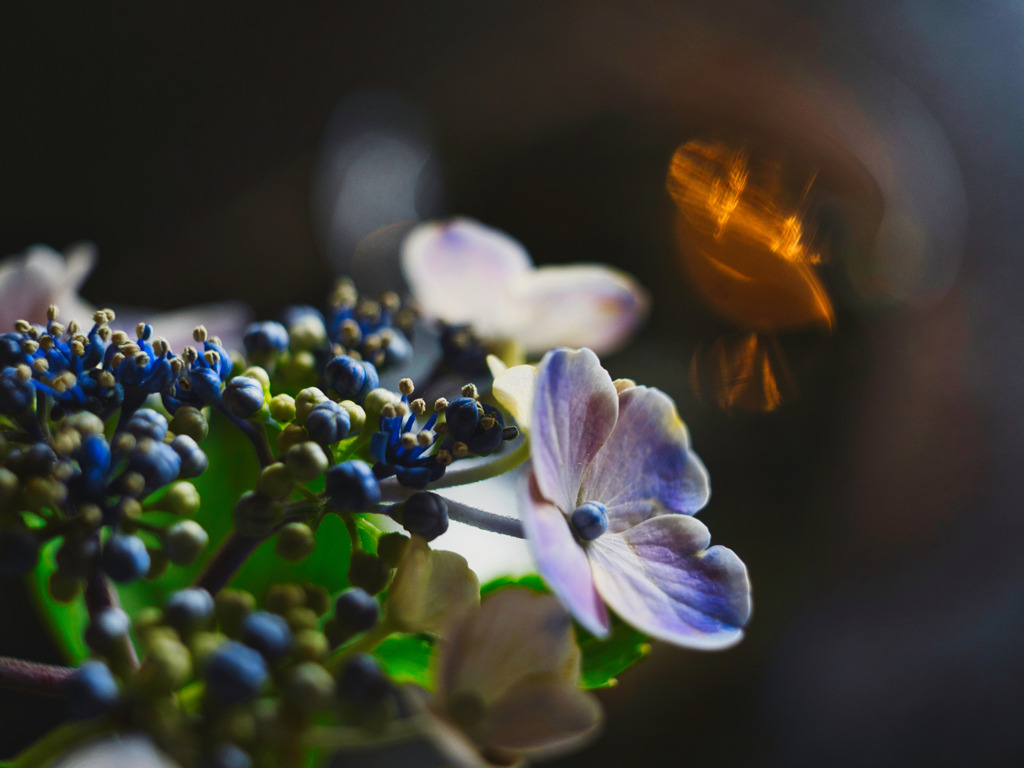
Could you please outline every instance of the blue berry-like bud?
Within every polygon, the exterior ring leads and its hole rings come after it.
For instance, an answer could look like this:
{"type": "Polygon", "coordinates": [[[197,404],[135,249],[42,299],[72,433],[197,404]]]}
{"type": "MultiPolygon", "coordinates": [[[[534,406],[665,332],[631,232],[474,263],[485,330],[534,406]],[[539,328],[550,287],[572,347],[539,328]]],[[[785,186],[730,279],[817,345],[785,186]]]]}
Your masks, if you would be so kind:
{"type": "Polygon", "coordinates": [[[108,607],[98,612],[90,622],[84,634],[85,641],[88,646],[99,653],[106,653],[115,643],[126,635],[130,628],[130,620],[126,612],[120,608],[108,607]]]}
{"type": "Polygon", "coordinates": [[[443,498],[436,494],[428,492],[420,491],[409,497],[402,506],[399,523],[411,534],[419,535],[429,542],[446,532],[449,526],[449,517],[447,504],[443,498]]]}
{"type": "Polygon", "coordinates": [[[449,433],[455,440],[466,442],[472,438],[477,429],[480,419],[480,407],[475,399],[467,397],[460,397],[450,401],[444,412],[449,433]]]}
{"type": "Polygon", "coordinates": [[[325,490],[329,503],[336,509],[347,511],[360,511],[370,509],[380,501],[380,489],[378,481],[369,465],[359,460],[351,460],[331,467],[326,473],[325,490]]]}
{"type": "Polygon", "coordinates": [[[14,366],[20,361],[22,354],[23,336],[18,333],[9,332],[9,333],[0,334],[0,367],[14,366]]]}
{"type": "MultiPolygon", "coordinates": [[[[11,416],[21,414],[29,408],[35,397],[35,388],[30,377],[22,378],[16,367],[7,367],[0,374],[0,414],[11,416]]],[[[21,369],[28,371],[28,367],[21,369]]]]}
{"type": "Polygon", "coordinates": [[[150,565],[150,557],[142,540],[134,535],[113,534],[104,545],[101,557],[101,564],[105,572],[114,580],[121,583],[132,581],[143,576],[148,572],[150,565]]]}
{"type": "Polygon", "coordinates": [[[239,703],[256,695],[267,679],[268,675],[267,665],[259,652],[239,642],[228,641],[211,654],[205,666],[207,689],[213,697],[225,704],[239,703]]]}
{"type": "Polygon", "coordinates": [[[214,600],[207,590],[200,588],[189,588],[173,593],[170,597],[164,607],[164,620],[170,625],[182,632],[200,627],[214,612],[214,600]]]}
{"type": "Polygon", "coordinates": [[[490,404],[483,404],[482,407],[484,412],[476,433],[466,441],[467,446],[471,452],[481,456],[489,455],[498,448],[504,438],[504,419],[499,410],[490,404]]]}
{"type": "Polygon", "coordinates": [[[270,663],[283,657],[290,651],[292,643],[292,633],[284,618],[276,614],[264,611],[259,611],[247,615],[241,624],[241,639],[248,646],[258,651],[270,663]]]}
{"type": "Polygon", "coordinates": [[[382,366],[386,368],[396,367],[405,363],[411,359],[413,352],[412,346],[404,334],[397,329],[391,329],[388,339],[387,345],[383,348],[384,358],[382,366]]]}
{"type": "Polygon", "coordinates": [[[256,415],[264,405],[265,395],[262,384],[256,379],[248,376],[236,376],[228,381],[222,394],[223,403],[230,413],[238,418],[247,419],[256,415]]]}
{"type": "Polygon", "coordinates": [[[147,438],[143,438],[130,453],[128,467],[130,471],[136,472],[144,478],[147,491],[154,490],[170,483],[177,477],[181,469],[182,460],[180,456],[170,445],[147,438]]]}
{"type": "Polygon", "coordinates": [[[21,476],[28,476],[47,477],[57,465],[57,456],[51,447],[44,443],[34,443],[26,448],[14,459],[10,463],[11,469],[21,476]]]}
{"type": "Polygon", "coordinates": [[[168,424],[166,418],[155,410],[144,408],[134,413],[125,425],[124,429],[138,439],[149,438],[158,442],[163,440],[168,430],[168,424]]]}
{"type": "Polygon", "coordinates": [[[306,419],[305,427],[311,439],[322,446],[327,446],[338,442],[347,436],[350,428],[350,414],[336,402],[328,400],[320,403],[311,410],[306,419]]]}
{"type": "Polygon", "coordinates": [[[177,436],[170,444],[181,460],[181,464],[178,477],[184,479],[196,477],[202,474],[208,467],[209,462],[207,456],[192,437],[183,434],[177,436]]]}
{"type": "Polygon", "coordinates": [[[251,768],[252,764],[251,758],[245,751],[230,743],[223,743],[214,748],[211,754],[200,764],[202,768],[251,768]]]}
{"type": "Polygon", "coordinates": [[[19,576],[29,573],[36,565],[39,555],[39,542],[34,534],[24,528],[14,528],[0,531],[0,576],[19,576]]]}
{"type": "Polygon", "coordinates": [[[100,715],[108,710],[117,702],[119,695],[117,682],[105,664],[94,659],[85,662],[64,682],[64,689],[67,699],[69,715],[74,719],[89,719],[100,715]]]}
{"type": "Polygon", "coordinates": [[[243,337],[243,343],[247,355],[251,356],[266,353],[282,352],[287,349],[289,342],[289,335],[284,325],[274,321],[254,322],[248,326],[243,337]]]}
{"type": "Polygon", "coordinates": [[[590,501],[576,508],[570,516],[570,523],[581,540],[591,541],[599,537],[607,530],[609,523],[606,506],[598,502],[590,501]]]}
{"type": "Polygon", "coordinates": [[[389,692],[391,688],[390,681],[372,656],[360,652],[350,658],[338,675],[338,693],[358,706],[371,706],[380,702],[389,692]]]}
{"type": "Polygon", "coordinates": [[[353,587],[340,594],[335,603],[335,618],[348,633],[352,635],[367,631],[372,628],[378,623],[380,610],[377,600],[363,589],[357,587],[353,587]]]}
{"type": "Polygon", "coordinates": [[[360,361],[345,355],[341,355],[330,361],[324,369],[324,378],[328,386],[336,392],[344,400],[351,400],[358,403],[362,403],[368,393],[379,386],[379,378],[376,368],[369,361],[360,361]]]}

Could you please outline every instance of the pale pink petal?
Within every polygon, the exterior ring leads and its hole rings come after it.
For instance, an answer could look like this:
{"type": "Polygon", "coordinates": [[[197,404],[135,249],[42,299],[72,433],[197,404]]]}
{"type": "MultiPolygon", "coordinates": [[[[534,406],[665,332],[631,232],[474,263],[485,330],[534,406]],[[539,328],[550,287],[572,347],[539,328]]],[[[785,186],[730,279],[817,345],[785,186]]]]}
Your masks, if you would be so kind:
{"type": "Polygon", "coordinates": [[[524,531],[539,572],[544,581],[575,619],[594,635],[605,636],[609,630],[608,616],[601,598],[596,591],[590,565],[584,551],[576,541],[563,513],[540,496],[535,483],[531,480],[520,505],[524,531]]]}
{"type": "Polygon", "coordinates": [[[482,338],[507,338],[518,308],[506,299],[507,286],[520,275],[531,270],[532,262],[523,246],[505,234],[469,219],[454,219],[447,221],[421,224],[412,230],[403,243],[401,259],[403,272],[423,316],[453,324],[470,324],[482,338]]]}
{"type": "Polygon", "coordinates": [[[167,338],[173,351],[180,353],[186,346],[194,344],[192,333],[196,326],[202,324],[207,328],[211,336],[217,336],[227,351],[241,351],[244,331],[253,318],[252,308],[237,300],[190,306],[178,310],[163,312],[134,308],[115,307],[117,318],[112,325],[133,332],[137,322],[146,322],[152,324],[155,335],[167,338]]]}
{"type": "Polygon", "coordinates": [[[546,266],[519,276],[510,286],[510,299],[518,309],[522,323],[514,334],[525,346],[528,353],[540,353],[559,346],[588,347],[600,355],[620,348],[638,328],[648,313],[649,298],[645,290],[631,277],[624,273],[602,265],[583,264],[564,266],[546,266]]]}
{"type": "Polygon", "coordinates": [[[750,587],[745,566],[731,550],[718,546],[707,548],[710,538],[707,528],[695,518],[684,515],[662,515],[648,520],[620,534],[607,534],[589,543],[587,550],[598,591],[607,604],[627,623],[648,635],[680,646],[708,650],[723,648],[738,642],[750,614],[750,587]]]}
{"type": "Polygon", "coordinates": [[[464,615],[452,625],[442,642],[436,682],[438,698],[443,701],[470,693],[488,707],[525,679],[542,674],[548,679],[574,685],[579,676],[580,662],[579,651],[574,641],[571,623],[564,609],[553,596],[522,588],[508,588],[495,593],[484,600],[479,610],[464,615]]]}
{"type": "Polygon", "coordinates": [[[618,411],[618,397],[609,375],[593,352],[587,349],[577,350],[560,349],[547,353],[539,365],[531,421],[531,451],[537,483],[542,496],[564,512],[569,514],[577,505],[582,479],[589,465],[614,428],[618,411]]]}
{"type": "Polygon", "coordinates": [[[524,680],[486,711],[479,728],[479,738],[482,742],[508,752],[534,756],[554,754],[578,745],[596,732],[601,719],[601,709],[595,697],[576,688],[573,684],[535,677],[524,680]]]}
{"type": "Polygon", "coordinates": [[[600,501],[608,508],[610,533],[621,532],[656,514],[668,512],[694,514],[707,503],[710,493],[708,473],[699,459],[691,450],[687,428],[681,420],[671,399],[660,390],[639,386],[625,388],[619,395],[619,415],[613,432],[590,466],[583,480],[582,501],[600,501]]]}
{"type": "Polygon", "coordinates": [[[47,308],[52,304],[58,304],[62,323],[76,318],[86,329],[90,326],[93,308],[82,302],[75,291],[94,264],[94,256],[85,251],[78,252],[70,266],[60,253],[44,245],[35,245],[26,249],[23,255],[7,257],[0,267],[0,332],[11,331],[16,320],[23,319],[39,324],[45,324],[47,308]]]}

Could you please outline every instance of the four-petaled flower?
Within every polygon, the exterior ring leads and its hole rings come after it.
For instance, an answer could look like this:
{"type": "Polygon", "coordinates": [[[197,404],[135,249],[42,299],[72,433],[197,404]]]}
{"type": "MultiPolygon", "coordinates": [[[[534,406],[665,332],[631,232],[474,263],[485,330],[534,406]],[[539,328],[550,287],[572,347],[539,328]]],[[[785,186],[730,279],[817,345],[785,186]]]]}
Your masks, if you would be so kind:
{"type": "MultiPolygon", "coordinates": [[[[690,448],[688,433],[671,400],[661,390],[612,381],[592,351],[560,349],[548,353],[538,366],[530,416],[533,466],[521,505],[525,532],[541,575],[578,621],[597,636],[608,634],[610,624],[605,603],[630,625],[653,637],[682,646],[705,649],[723,648],[739,640],[750,613],[750,589],[745,565],[730,549],[710,545],[708,528],[691,516],[706,504],[710,493],[706,470],[690,448]]],[[[533,377],[514,367],[505,374],[528,386],[533,377]]],[[[500,376],[494,387],[500,400],[508,390],[507,384],[500,376]]]]}
{"type": "Polygon", "coordinates": [[[421,313],[429,319],[438,320],[450,326],[468,326],[484,341],[517,343],[527,353],[539,354],[559,345],[587,346],[602,354],[622,346],[646,315],[649,302],[647,294],[629,275],[600,264],[581,264],[535,268],[525,249],[509,236],[467,218],[421,224],[411,231],[402,245],[402,268],[421,313]]]}

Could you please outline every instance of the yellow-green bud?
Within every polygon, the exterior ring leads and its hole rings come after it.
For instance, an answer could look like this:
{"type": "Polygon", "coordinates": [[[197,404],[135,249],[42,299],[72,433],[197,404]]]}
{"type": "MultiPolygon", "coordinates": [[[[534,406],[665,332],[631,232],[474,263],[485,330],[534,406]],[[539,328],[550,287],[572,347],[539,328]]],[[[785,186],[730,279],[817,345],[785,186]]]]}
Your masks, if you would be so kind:
{"type": "Polygon", "coordinates": [[[52,572],[49,579],[49,590],[50,594],[57,602],[64,603],[68,603],[75,599],[81,591],[82,585],[82,580],[77,577],[59,570],[52,572]]]}
{"type": "Polygon", "coordinates": [[[280,394],[275,396],[270,400],[269,407],[271,415],[274,419],[280,423],[287,423],[292,421],[296,415],[296,404],[295,400],[291,395],[285,394],[280,394]]]}
{"type": "Polygon", "coordinates": [[[242,620],[256,608],[256,601],[252,594],[238,590],[224,589],[215,596],[215,616],[222,631],[230,637],[236,637],[240,634],[242,620]]]}
{"type": "Polygon", "coordinates": [[[300,606],[291,609],[287,612],[286,619],[293,632],[303,630],[316,629],[319,625],[319,618],[313,610],[304,606],[300,606]]]}
{"type": "Polygon", "coordinates": [[[206,531],[197,523],[193,520],[183,520],[174,524],[167,530],[164,541],[164,552],[168,560],[178,565],[189,565],[195,562],[206,547],[209,541],[209,537],[206,531]]]}
{"type": "Polygon", "coordinates": [[[315,629],[303,629],[295,634],[293,650],[297,657],[306,661],[319,661],[326,657],[329,650],[329,645],[327,639],[323,633],[315,629]]]}
{"type": "Polygon", "coordinates": [[[327,400],[327,396],[323,391],[316,387],[310,387],[299,391],[295,399],[296,421],[300,424],[305,424],[305,421],[309,414],[316,405],[327,400]]]}
{"type": "Polygon", "coordinates": [[[269,394],[271,385],[269,376],[266,370],[259,366],[249,366],[241,375],[253,378],[260,382],[264,389],[265,393],[269,394]]]}
{"type": "Polygon", "coordinates": [[[307,661],[297,664],[287,675],[284,685],[283,696],[288,705],[302,712],[314,711],[330,703],[334,697],[336,685],[333,677],[322,665],[307,661]]]}
{"type": "Polygon", "coordinates": [[[279,556],[290,561],[297,562],[302,560],[311,554],[315,548],[315,538],[313,532],[309,526],[300,522],[293,522],[283,527],[278,535],[275,545],[275,550],[279,556]]]}
{"type": "Polygon", "coordinates": [[[287,466],[282,462],[274,462],[263,469],[257,479],[256,490],[274,500],[282,500],[290,495],[295,485],[295,478],[287,466]]]}
{"type": "Polygon", "coordinates": [[[366,414],[363,407],[350,400],[344,400],[339,403],[348,413],[350,420],[350,429],[349,434],[354,435],[362,432],[366,419],[366,414]]]}
{"type": "Polygon", "coordinates": [[[308,482],[318,477],[329,468],[329,460],[323,449],[317,443],[310,441],[305,441],[289,448],[285,456],[285,461],[288,468],[297,479],[302,482],[308,482]]]}
{"type": "Polygon", "coordinates": [[[155,693],[168,693],[186,681],[192,673],[192,658],[187,647],[178,640],[168,635],[156,635],[152,633],[148,651],[136,677],[142,687],[155,693]]]}
{"type": "Polygon", "coordinates": [[[200,496],[194,485],[187,481],[178,481],[171,484],[164,496],[159,500],[158,505],[161,510],[180,516],[191,517],[199,511],[201,502],[200,496]]]}
{"type": "Polygon", "coordinates": [[[378,388],[369,392],[363,402],[364,416],[365,423],[372,425],[379,424],[381,412],[386,405],[395,405],[401,402],[401,398],[395,393],[383,388],[378,388]]]}
{"type": "Polygon", "coordinates": [[[293,446],[306,441],[310,438],[304,427],[293,423],[286,426],[277,437],[277,445],[279,453],[285,453],[293,446]]]}
{"type": "Polygon", "coordinates": [[[169,425],[170,431],[177,435],[187,435],[198,443],[208,435],[209,426],[206,418],[200,410],[191,406],[181,406],[175,413],[169,425]]]}

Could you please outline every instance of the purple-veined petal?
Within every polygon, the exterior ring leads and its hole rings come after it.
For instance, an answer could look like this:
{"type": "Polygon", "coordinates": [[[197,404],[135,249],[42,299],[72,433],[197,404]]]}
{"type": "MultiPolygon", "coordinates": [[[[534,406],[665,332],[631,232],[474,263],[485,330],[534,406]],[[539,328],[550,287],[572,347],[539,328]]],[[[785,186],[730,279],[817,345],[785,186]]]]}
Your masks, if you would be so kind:
{"type": "Polygon", "coordinates": [[[531,422],[531,452],[537,484],[542,496],[568,514],[577,506],[582,479],[589,465],[614,428],[618,411],[618,398],[610,377],[591,350],[558,349],[548,353],[539,364],[531,422]]]}
{"type": "Polygon", "coordinates": [[[624,621],[652,637],[681,646],[707,650],[723,648],[736,643],[742,636],[742,627],[750,616],[750,587],[745,564],[730,550],[722,546],[707,547],[711,539],[707,528],[695,518],[683,515],[662,515],[648,520],[620,534],[607,534],[590,543],[587,549],[598,591],[603,599],[624,621]]]}
{"type": "Polygon", "coordinates": [[[595,588],[591,567],[586,555],[575,539],[563,513],[540,495],[532,476],[526,490],[522,493],[521,512],[524,531],[540,575],[566,608],[588,631],[597,636],[607,636],[609,629],[609,619],[603,603],[595,588]]]}
{"type": "Polygon", "coordinates": [[[571,622],[565,610],[553,596],[534,592],[524,588],[506,588],[485,599],[479,610],[465,614],[453,624],[443,642],[437,673],[437,695],[443,702],[469,692],[488,707],[525,679],[539,675],[566,685],[575,685],[579,675],[581,654],[574,641],[571,622]]]}
{"type": "Polygon", "coordinates": [[[692,514],[704,507],[711,495],[708,474],[700,459],[691,451],[687,428],[681,420],[671,399],[659,390],[646,387],[629,387],[619,394],[619,415],[611,435],[591,464],[583,480],[581,501],[598,500],[608,508],[610,533],[621,532],[656,514],[669,512],[692,514]]]}
{"type": "Polygon", "coordinates": [[[507,299],[507,286],[520,275],[532,270],[532,261],[523,247],[507,235],[469,219],[454,219],[449,221],[420,224],[410,232],[402,245],[402,271],[424,316],[455,325],[469,323],[482,338],[500,338],[509,336],[509,329],[518,323],[519,308],[507,299]]]}
{"type": "Polygon", "coordinates": [[[595,697],[580,690],[572,683],[536,676],[522,681],[486,711],[479,727],[479,738],[484,743],[512,753],[545,754],[549,755],[577,745],[595,732],[601,718],[601,710],[595,697]]]}
{"type": "Polygon", "coordinates": [[[601,354],[615,350],[623,345],[646,317],[649,306],[649,296],[633,278],[619,271],[596,263],[565,266],[548,266],[522,274],[511,284],[509,292],[512,302],[519,308],[523,324],[515,330],[515,335],[525,346],[528,353],[540,353],[559,346],[588,347],[601,354]]]}

